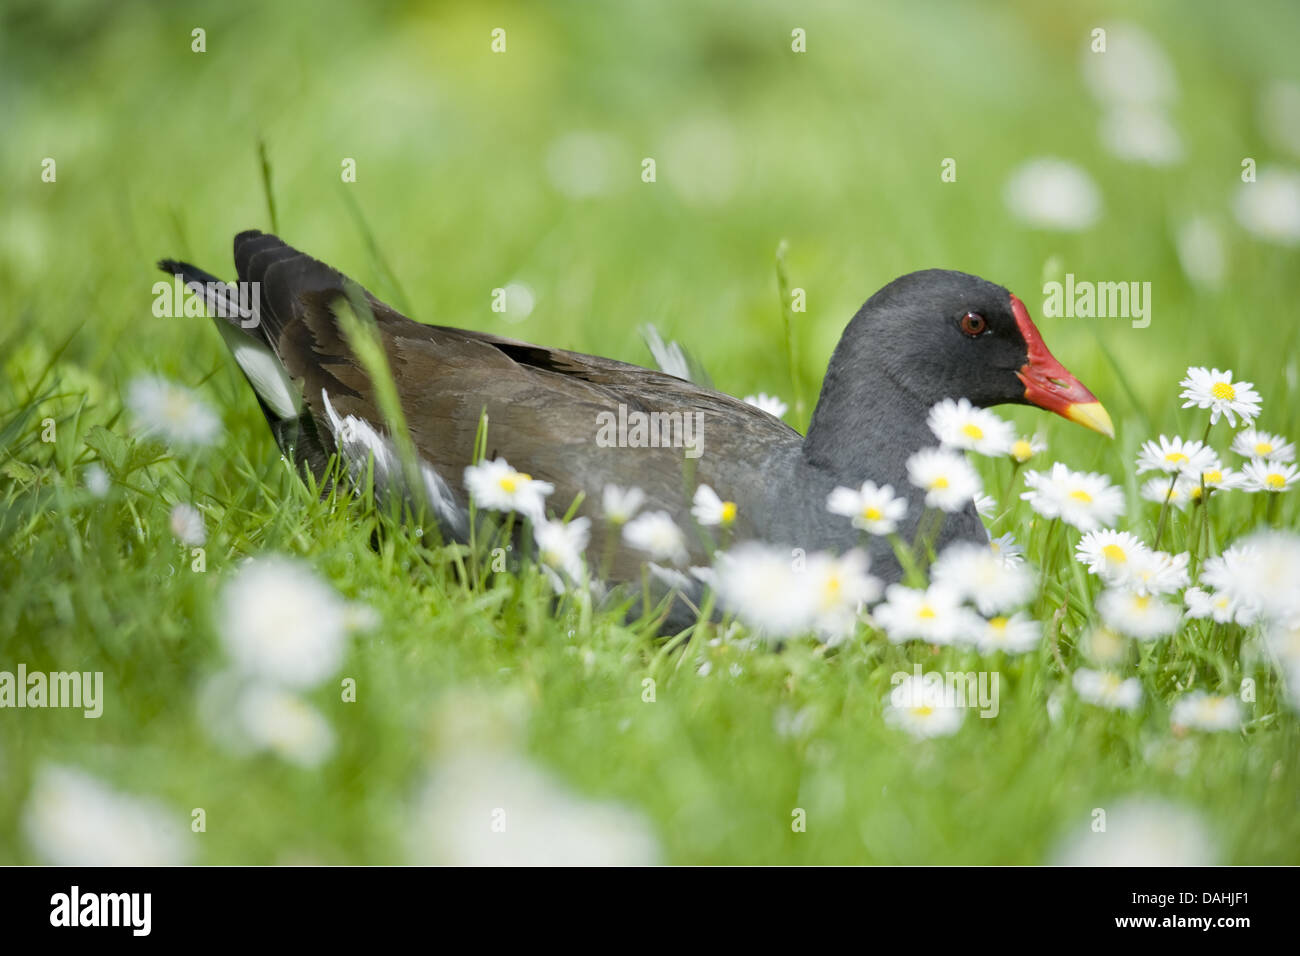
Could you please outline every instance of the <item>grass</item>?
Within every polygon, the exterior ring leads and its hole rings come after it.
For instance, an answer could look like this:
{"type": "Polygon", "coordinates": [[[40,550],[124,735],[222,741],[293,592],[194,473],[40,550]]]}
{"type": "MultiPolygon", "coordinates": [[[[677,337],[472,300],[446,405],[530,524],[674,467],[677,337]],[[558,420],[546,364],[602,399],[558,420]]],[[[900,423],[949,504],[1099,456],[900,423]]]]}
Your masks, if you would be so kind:
{"type": "MultiPolygon", "coordinates": [[[[281,461],[253,398],[208,321],[152,317],[153,260],[170,254],[229,277],[231,236],[277,219],[285,237],[418,317],[645,363],[636,328],[650,320],[702,359],[720,390],[806,398],[791,422],[802,429],[839,331],[868,294],[899,273],[936,265],[977,272],[1018,291],[1037,318],[1045,261],[1087,278],[1153,282],[1151,328],[1108,320],[1039,320],[1052,351],[1102,398],[1118,425],[1114,443],[1029,409],[1005,410],[1023,432],[1042,430],[1050,459],[1109,474],[1127,490],[1126,526],[1152,540],[1159,512],[1139,499],[1132,464],[1141,441],[1161,433],[1198,437],[1204,418],[1178,406],[1176,382],[1188,365],[1230,366],[1264,393],[1263,428],[1299,436],[1295,251],[1258,242],[1230,219],[1241,156],[1289,164],[1261,135],[1252,105],[1264,82],[1298,76],[1287,44],[1300,14],[1278,3],[1248,21],[1212,3],[1154,5],[1141,19],[1172,57],[1182,94],[1172,110],[1190,158],[1168,169],[1122,164],[1097,143],[1097,109],[1078,76],[1080,36],[1129,12],[1120,3],[1043,13],[1033,3],[898,5],[855,14],[824,3],[802,11],[679,3],[593,12],[586,3],[330,6],[319,13],[217,3],[171,6],[18,3],[2,14],[0,87],[15,106],[1,152],[7,186],[0,254],[0,668],[103,670],[108,698],[100,720],[61,710],[0,712],[0,862],[36,862],[20,822],[36,770],[49,760],[80,767],[121,789],[208,814],[194,857],[202,863],[391,862],[411,859],[422,781],[448,758],[448,735],[471,713],[581,796],[632,805],[649,819],[666,860],[679,863],[1039,863],[1061,839],[1128,794],[1156,795],[1199,810],[1227,863],[1300,863],[1300,728],[1266,662],[1242,653],[1248,634],[1192,623],[1171,639],[1127,652],[1147,698],[1134,715],[1090,707],[1067,689],[1096,587],[1013,496],[993,530],[1015,532],[1050,581],[1043,614],[1070,605],[1039,652],[989,663],[970,652],[892,646],[866,628],[834,651],[800,640],[776,651],[667,646],[646,623],[549,600],[537,574],[458,576],[465,553],[404,534],[366,488],[318,499],[281,461]],[[356,679],[355,704],[329,681],[307,695],[337,735],[335,755],[316,770],[222,750],[199,721],[196,693],[225,660],[212,619],[220,587],[244,557],[281,552],[305,558],[340,594],[374,607],[383,626],[354,640],[338,677],[356,679]],[[919,745],[881,721],[891,675],[918,662],[937,670],[998,670],[1002,713],[919,745]],[[1106,209],[1095,228],[1072,236],[1029,230],[1007,217],[1000,190],[1011,168],[1035,154],[1062,154],[1090,170],[1106,209]],[[130,378],[153,371],[187,384],[221,412],[226,435],[216,449],[184,453],[132,437],[122,402],[130,378]],[[1246,676],[1259,688],[1241,733],[1175,736],[1167,719],[1178,682],[1232,693],[1246,676]],[[1228,279],[1208,292],[1182,274],[1170,234],[1181,219],[1206,213],[1228,237],[1228,279]],[[596,129],[611,161],[606,194],[574,199],[552,184],[557,136],[596,129]],[[167,530],[176,501],[198,504],[209,532],[203,573],[167,530]],[[491,312],[491,291],[513,281],[529,285],[538,305],[525,319],[491,312]],[[85,468],[98,461],[115,482],[104,501],[85,490],[85,468]],[[788,286],[807,290],[808,313],[784,313],[774,295],[788,286]],[[790,26],[808,29],[809,53],[789,54],[790,26]],[[508,53],[489,53],[489,30],[508,27],[508,53]],[[640,181],[641,157],[658,157],[658,182],[640,181]],[[958,158],[958,182],[940,183],[940,160],[958,158]],[[206,27],[208,53],[190,52],[193,27],[206,27]],[[57,183],[40,182],[44,156],[58,160],[57,183]],[[340,182],[342,158],[357,159],[357,183],[340,182]],[[1061,717],[1050,721],[1046,701],[1060,688],[1061,717]],[[807,811],[806,833],[791,830],[793,809],[807,811]]],[[[1212,550],[1265,522],[1258,496],[1235,495],[1212,514],[1212,550]]],[[[1189,517],[1173,513],[1164,546],[1186,547],[1189,517]]],[[[1272,520],[1297,528],[1295,491],[1272,520]]],[[[1002,490],[1009,474],[982,463],[988,488],[1002,490]]]]}

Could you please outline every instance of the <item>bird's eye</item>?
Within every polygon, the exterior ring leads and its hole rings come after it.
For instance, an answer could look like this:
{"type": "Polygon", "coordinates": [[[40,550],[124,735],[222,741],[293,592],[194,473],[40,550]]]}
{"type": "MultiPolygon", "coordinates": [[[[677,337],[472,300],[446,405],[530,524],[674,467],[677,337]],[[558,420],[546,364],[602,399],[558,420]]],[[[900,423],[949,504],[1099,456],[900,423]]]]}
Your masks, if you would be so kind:
{"type": "Polygon", "coordinates": [[[975,337],[983,333],[988,328],[986,320],[981,314],[973,311],[968,311],[962,317],[960,321],[960,326],[963,333],[968,336],[975,337]]]}

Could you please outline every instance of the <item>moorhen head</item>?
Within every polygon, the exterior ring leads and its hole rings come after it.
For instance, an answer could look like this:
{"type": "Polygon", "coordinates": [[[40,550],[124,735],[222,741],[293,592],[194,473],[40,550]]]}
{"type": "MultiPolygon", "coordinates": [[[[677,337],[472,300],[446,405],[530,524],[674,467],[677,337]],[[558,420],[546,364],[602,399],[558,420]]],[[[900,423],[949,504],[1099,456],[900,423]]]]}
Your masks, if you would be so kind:
{"type": "MultiPolygon", "coordinates": [[[[446,538],[466,539],[470,512],[463,476],[474,460],[481,416],[487,415],[486,454],[553,486],[548,511],[589,517],[600,527],[602,491],[608,485],[643,489],[646,511],[664,510],[686,531],[687,551],[678,564],[708,564],[710,541],[690,516],[694,489],[705,483],[735,506],[727,540],[759,539],[809,551],[860,546],[860,532],[825,508],[834,487],[872,480],[910,498],[909,515],[899,531],[907,538],[923,510],[923,494],[907,482],[906,459],[918,449],[938,444],[925,421],[930,408],[944,398],[966,398],[975,405],[1034,404],[1110,436],[1113,428],[1101,404],[1049,352],[1020,300],[998,285],[957,271],[929,270],[901,276],[871,297],[850,322],[833,354],[806,438],[764,411],[722,393],[664,373],[604,358],[530,344],[476,331],[416,323],[379,301],[338,272],[269,235],[249,230],[234,239],[236,268],[241,283],[258,283],[260,312],[253,325],[214,276],[187,264],[165,259],[158,265],[219,307],[216,322],[255,393],[279,445],[294,461],[322,476],[335,453],[354,474],[374,460],[376,487],[410,496],[411,476],[403,474],[368,374],[352,352],[337,316],[349,293],[371,312],[418,459],[422,495],[446,538]]],[[[645,556],[613,536],[592,534],[587,566],[602,571],[608,584],[639,582],[645,556]]],[[[936,546],[958,538],[988,539],[972,504],[944,522],[936,546]]],[[[888,543],[872,539],[873,574],[895,580],[901,574],[888,543]]]]}

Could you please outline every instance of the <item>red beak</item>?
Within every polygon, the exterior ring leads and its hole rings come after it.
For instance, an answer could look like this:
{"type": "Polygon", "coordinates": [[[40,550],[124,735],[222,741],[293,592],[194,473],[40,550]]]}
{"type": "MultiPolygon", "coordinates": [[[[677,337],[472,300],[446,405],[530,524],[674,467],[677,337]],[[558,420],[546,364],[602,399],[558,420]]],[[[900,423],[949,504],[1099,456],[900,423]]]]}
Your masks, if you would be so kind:
{"type": "Polygon", "coordinates": [[[1011,295],[1013,315],[1028,348],[1028,361],[1016,374],[1025,386],[1024,398],[1028,402],[1055,413],[1109,437],[1114,438],[1114,428],[1109,415],[1093,394],[1080,382],[1050,353],[1021,300],[1016,295],[1011,295]]]}

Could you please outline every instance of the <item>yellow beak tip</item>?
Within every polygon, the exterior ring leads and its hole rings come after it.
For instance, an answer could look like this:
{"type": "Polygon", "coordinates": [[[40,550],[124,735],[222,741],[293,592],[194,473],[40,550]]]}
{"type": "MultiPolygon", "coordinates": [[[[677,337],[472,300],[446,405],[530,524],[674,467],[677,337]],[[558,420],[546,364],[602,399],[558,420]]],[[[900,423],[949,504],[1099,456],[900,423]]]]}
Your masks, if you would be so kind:
{"type": "Polygon", "coordinates": [[[1114,438],[1114,428],[1111,418],[1103,406],[1098,402],[1071,404],[1066,408],[1064,417],[1085,427],[1104,435],[1109,438],[1114,438]]]}

